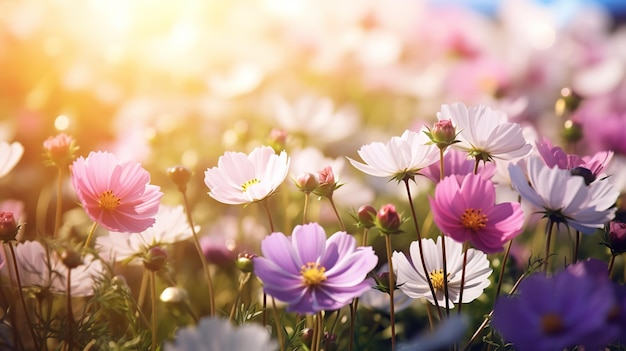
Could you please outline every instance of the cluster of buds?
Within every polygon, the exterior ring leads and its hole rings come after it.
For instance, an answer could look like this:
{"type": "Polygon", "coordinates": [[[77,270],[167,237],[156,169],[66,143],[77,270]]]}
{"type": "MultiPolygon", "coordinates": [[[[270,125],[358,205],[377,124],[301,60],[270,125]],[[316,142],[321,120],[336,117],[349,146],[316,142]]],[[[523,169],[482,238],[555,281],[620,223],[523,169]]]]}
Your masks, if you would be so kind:
{"type": "Polygon", "coordinates": [[[299,190],[307,194],[313,193],[321,197],[332,197],[335,190],[343,185],[336,181],[332,167],[327,166],[318,172],[317,176],[311,173],[302,173],[295,179],[295,183],[299,190]]]}
{"type": "Polygon", "coordinates": [[[397,234],[402,233],[400,227],[403,221],[400,215],[393,204],[385,204],[377,211],[372,205],[363,205],[359,208],[355,217],[357,221],[357,226],[368,229],[375,227],[383,234],[397,234]]]}

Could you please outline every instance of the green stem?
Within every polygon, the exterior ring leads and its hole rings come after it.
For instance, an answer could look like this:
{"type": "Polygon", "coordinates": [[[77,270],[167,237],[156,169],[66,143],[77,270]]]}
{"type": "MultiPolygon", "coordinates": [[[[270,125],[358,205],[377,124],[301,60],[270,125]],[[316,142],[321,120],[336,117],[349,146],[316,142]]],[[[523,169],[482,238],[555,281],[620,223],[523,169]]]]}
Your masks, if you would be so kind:
{"type": "Polygon", "coordinates": [[[153,271],[151,271],[150,274],[151,302],[152,303],[151,314],[151,351],[155,351],[157,347],[157,308],[156,285],[156,273],[153,271]]]}
{"type": "Polygon", "coordinates": [[[276,330],[277,335],[279,343],[279,350],[286,350],[285,348],[285,344],[283,330],[281,327],[280,318],[279,320],[278,310],[276,306],[275,300],[272,296],[272,310],[274,315],[276,330]]]}
{"type": "Polygon", "coordinates": [[[441,320],[442,314],[432,282],[428,273],[428,269],[425,260],[422,239],[413,202],[410,190],[409,181],[408,178],[403,180],[405,184],[411,211],[412,216],[415,228],[417,237],[418,247],[420,255],[421,264],[427,280],[438,313],[441,320]]]}
{"type": "Polygon", "coordinates": [[[91,227],[87,237],[83,246],[83,248],[88,248],[92,239],[98,224],[97,222],[94,222],[91,227]]]}
{"type": "Polygon", "coordinates": [[[302,224],[304,224],[308,223],[307,214],[308,214],[309,200],[310,195],[309,193],[305,193],[305,199],[303,213],[303,220],[302,224]]]}
{"type": "Polygon", "coordinates": [[[337,209],[333,199],[332,200],[332,196],[328,196],[328,198],[335,214],[338,220],[341,230],[345,232],[346,230],[345,226],[337,209]]]}
{"type": "Polygon", "coordinates": [[[61,222],[62,210],[62,199],[63,201],[62,192],[63,168],[59,166],[58,170],[57,189],[56,205],[55,214],[55,221],[53,234],[53,238],[57,238],[61,222]]]}
{"type": "Polygon", "coordinates": [[[391,237],[389,234],[385,234],[386,244],[386,249],[388,261],[389,271],[389,287],[390,309],[391,338],[391,351],[395,350],[396,333],[395,332],[395,311],[394,300],[395,280],[392,260],[391,243],[391,237]]]}
{"type": "Polygon", "coordinates": [[[550,248],[551,244],[551,240],[554,223],[552,220],[548,219],[548,223],[546,225],[546,239],[545,252],[544,269],[544,273],[547,273],[549,265],[550,248]]]}
{"type": "MultiPolygon", "coordinates": [[[[445,238],[442,233],[442,256],[443,274],[444,278],[443,280],[444,290],[445,304],[446,316],[449,316],[450,309],[449,304],[449,298],[448,277],[447,260],[446,249],[445,238]]],[[[444,179],[444,173],[445,175],[444,168],[445,165],[444,160],[444,148],[439,148],[440,176],[440,181],[444,179]]]]}
{"type": "Polygon", "coordinates": [[[512,240],[511,239],[508,243],[505,253],[503,257],[501,268],[499,275],[498,283],[496,289],[494,301],[495,304],[495,299],[499,296],[501,289],[504,273],[506,265],[510,252],[512,244],[512,240]]]}
{"type": "Polygon", "coordinates": [[[577,230],[576,232],[574,249],[573,258],[573,263],[577,263],[579,254],[581,239],[581,232],[577,230]]]}
{"type": "Polygon", "coordinates": [[[12,244],[9,242],[6,244],[9,246],[13,263],[15,269],[15,273],[17,285],[17,289],[24,312],[31,336],[35,345],[36,349],[40,349],[38,339],[36,334],[34,330],[34,326],[30,318],[29,310],[27,308],[25,300],[22,289],[21,281],[15,251],[12,244]]]}
{"type": "Polygon", "coordinates": [[[193,239],[195,247],[200,259],[203,269],[204,274],[207,282],[210,308],[209,313],[210,317],[215,315],[215,300],[212,281],[211,274],[199,241],[191,214],[191,211],[186,193],[185,191],[181,191],[188,222],[193,235],[193,239]]]}
{"type": "Polygon", "coordinates": [[[467,263],[467,256],[468,248],[469,244],[466,242],[465,244],[464,242],[463,252],[464,250],[463,257],[463,262],[461,278],[461,282],[459,295],[458,306],[458,314],[460,315],[461,313],[463,301],[463,295],[464,291],[465,279],[467,263]]]}
{"type": "Polygon", "coordinates": [[[231,309],[229,316],[229,321],[232,322],[233,320],[236,308],[238,306],[242,293],[243,288],[245,284],[248,280],[251,273],[242,273],[240,276],[239,281],[239,285],[236,297],[231,309]]]}
{"type": "Polygon", "coordinates": [[[611,278],[615,261],[616,256],[612,254],[608,265],[608,276],[610,280],[611,278]]]}

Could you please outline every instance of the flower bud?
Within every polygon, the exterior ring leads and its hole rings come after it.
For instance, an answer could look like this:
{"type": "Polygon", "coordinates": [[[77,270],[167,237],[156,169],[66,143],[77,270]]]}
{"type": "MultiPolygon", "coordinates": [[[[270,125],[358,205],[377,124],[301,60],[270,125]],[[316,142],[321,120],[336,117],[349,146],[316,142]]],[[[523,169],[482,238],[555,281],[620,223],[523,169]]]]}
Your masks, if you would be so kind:
{"type": "Polygon", "coordinates": [[[402,232],[399,230],[401,223],[401,218],[393,204],[388,204],[381,207],[377,214],[376,221],[376,226],[382,233],[387,234],[396,234],[402,232]]]}
{"type": "Polygon", "coordinates": [[[0,212],[0,240],[4,242],[12,241],[16,238],[19,228],[12,212],[0,212]]]}
{"type": "Polygon", "coordinates": [[[253,258],[257,256],[256,255],[245,252],[243,252],[239,254],[236,262],[237,267],[243,272],[246,273],[250,273],[254,271],[254,265],[253,258]]]}
{"type": "Polygon", "coordinates": [[[82,259],[81,254],[71,249],[67,249],[62,252],[61,257],[62,263],[69,269],[73,269],[83,264],[83,260],[82,259]]]}
{"type": "Polygon", "coordinates": [[[296,179],[296,185],[300,190],[301,191],[307,194],[309,194],[315,190],[318,186],[319,184],[316,177],[312,174],[310,173],[301,173],[296,179]]]}
{"type": "Polygon", "coordinates": [[[269,143],[270,145],[274,150],[277,154],[284,150],[285,150],[287,137],[287,132],[281,129],[279,129],[275,128],[271,130],[269,137],[269,143]]]}
{"type": "Polygon", "coordinates": [[[337,349],[337,335],[333,333],[325,332],[324,335],[322,342],[322,346],[321,351],[336,351],[337,349]]]}
{"type": "Polygon", "coordinates": [[[336,189],[339,187],[336,182],[333,170],[330,166],[327,166],[318,172],[318,179],[319,185],[314,191],[315,194],[320,196],[331,197],[336,189]]]}
{"type": "Polygon", "coordinates": [[[575,143],[581,140],[583,136],[583,129],[580,123],[576,122],[572,120],[567,120],[564,125],[562,132],[562,136],[565,141],[569,143],[575,143]]]}
{"type": "MultiPolygon", "coordinates": [[[[391,285],[389,280],[390,276],[390,272],[381,272],[383,273],[379,273],[375,280],[377,284],[375,288],[380,291],[389,294],[391,285]]],[[[394,278],[393,285],[395,291],[395,280],[394,278]]]]}
{"type": "Polygon", "coordinates": [[[363,205],[357,210],[357,215],[358,225],[368,229],[374,226],[377,213],[376,209],[370,205],[363,205]]]}
{"type": "Polygon", "coordinates": [[[555,104],[555,112],[557,116],[563,116],[567,114],[571,113],[578,109],[582,101],[582,97],[574,92],[569,88],[566,87],[560,90],[560,96],[557,100],[555,104]]]}
{"type": "Polygon", "coordinates": [[[181,165],[168,168],[167,173],[169,177],[177,186],[179,191],[184,192],[186,191],[186,187],[191,177],[191,171],[185,167],[181,165]]]}
{"type": "Polygon", "coordinates": [[[614,256],[626,252],[626,223],[615,221],[611,221],[609,224],[608,238],[609,246],[614,256]]]}
{"type": "Polygon", "coordinates": [[[65,167],[73,161],[75,157],[75,152],[79,149],[75,144],[74,138],[63,133],[50,137],[43,142],[44,156],[46,157],[45,164],[51,166],[65,167]]]}
{"type": "Polygon", "coordinates": [[[166,287],[160,295],[160,299],[163,303],[176,305],[180,304],[185,303],[188,297],[188,293],[185,289],[178,287],[166,287]]]}
{"type": "Polygon", "coordinates": [[[303,344],[310,348],[313,340],[313,329],[309,328],[304,328],[302,331],[301,335],[300,337],[303,344]]]}
{"type": "Polygon", "coordinates": [[[164,267],[166,263],[167,259],[167,252],[160,247],[154,246],[149,249],[145,255],[143,261],[145,268],[151,271],[158,271],[164,267]]]}

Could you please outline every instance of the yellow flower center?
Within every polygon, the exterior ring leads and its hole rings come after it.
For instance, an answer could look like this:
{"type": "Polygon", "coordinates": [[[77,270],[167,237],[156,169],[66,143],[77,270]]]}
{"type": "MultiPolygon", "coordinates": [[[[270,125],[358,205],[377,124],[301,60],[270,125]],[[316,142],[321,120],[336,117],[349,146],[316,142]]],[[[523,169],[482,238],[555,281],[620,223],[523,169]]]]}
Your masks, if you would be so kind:
{"type": "Polygon", "coordinates": [[[482,213],[482,209],[477,209],[470,208],[465,210],[461,217],[461,221],[463,226],[467,229],[471,230],[476,231],[485,227],[488,220],[487,216],[482,213]]]}
{"type": "Polygon", "coordinates": [[[109,190],[104,192],[99,196],[98,203],[101,208],[105,210],[114,210],[118,205],[119,207],[120,203],[121,199],[116,196],[115,195],[112,190],[109,190]]]}
{"type": "Polygon", "coordinates": [[[318,263],[310,262],[301,267],[301,271],[300,272],[304,283],[308,286],[315,286],[319,284],[327,279],[324,273],[326,269],[318,263]]]}
{"type": "Polygon", "coordinates": [[[440,269],[439,270],[435,270],[429,273],[429,277],[433,286],[434,289],[437,290],[443,291],[444,289],[444,276],[443,271],[444,270],[440,269]]]}
{"type": "Polygon", "coordinates": [[[542,316],[541,321],[541,328],[544,333],[550,335],[557,334],[561,332],[564,328],[563,323],[561,317],[557,314],[549,313],[542,316]]]}
{"type": "Polygon", "coordinates": [[[249,187],[260,182],[260,180],[256,178],[254,178],[247,181],[241,186],[243,192],[246,192],[249,187]]]}

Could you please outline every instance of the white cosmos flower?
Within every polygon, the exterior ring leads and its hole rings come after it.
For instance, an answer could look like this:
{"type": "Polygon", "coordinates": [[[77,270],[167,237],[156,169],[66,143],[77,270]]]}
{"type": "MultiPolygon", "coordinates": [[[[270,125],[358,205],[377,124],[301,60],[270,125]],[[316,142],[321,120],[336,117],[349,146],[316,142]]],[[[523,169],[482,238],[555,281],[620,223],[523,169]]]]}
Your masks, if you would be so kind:
{"type": "MultiPolygon", "coordinates": [[[[425,298],[434,305],[435,303],[422,267],[418,241],[413,241],[410,246],[410,258],[406,257],[404,253],[394,252],[392,257],[394,268],[397,274],[396,281],[400,289],[408,296],[414,298],[425,298]]],[[[462,303],[468,303],[479,297],[485,288],[490,285],[489,277],[492,272],[486,254],[479,250],[469,248],[467,252],[467,258],[463,299],[462,303]]],[[[444,306],[445,300],[443,274],[442,237],[438,236],[436,244],[432,239],[422,239],[422,243],[427,271],[433,285],[439,306],[444,306]]],[[[454,308],[454,303],[458,303],[460,290],[463,265],[463,245],[446,236],[445,239],[448,282],[449,306],[454,308]]]]}
{"type": "MultiPolygon", "coordinates": [[[[51,292],[58,294],[67,294],[67,283],[68,269],[63,263],[59,255],[52,251],[48,253],[43,245],[37,241],[26,241],[15,246],[15,254],[22,287],[38,287],[44,289],[50,289],[51,292]]],[[[93,255],[89,254],[83,256],[83,262],[84,263],[71,270],[71,295],[77,297],[93,295],[96,279],[104,273],[104,269],[100,260],[95,259],[93,255]]],[[[4,270],[10,270],[11,279],[16,281],[16,279],[13,267],[7,269],[5,264],[4,270]]]]}
{"type": "Polygon", "coordinates": [[[599,179],[586,186],[584,177],[571,174],[569,170],[548,167],[539,157],[532,157],[526,161],[526,168],[523,167],[521,162],[509,165],[509,169],[512,185],[524,200],[542,211],[552,221],[556,223],[565,223],[571,227],[585,234],[591,234],[596,230],[601,228],[613,218],[616,210],[614,205],[620,193],[605,179],[599,179]]]}
{"type": "MultiPolygon", "coordinates": [[[[191,237],[193,233],[187,219],[183,206],[170,207],[165,205],[161,205],[155,218],[155,222],[153,226],[140,233],[123,233],[110,231],[108,236],[98,237],[96,241],[96,247],[103,258],[109,261],[124,261],[129,260],[129,264],[142,264],[141,259],[148,251],[151,247],[169,245],[178,242],[186,240],[191,237]]],[[[196,227],[197,232],[200,227],[196,227]]]]}
{"type": "Polygon", "coordinates": [[[20,160],[23,154],[24,150],[23,146],[18,142],[14,142],[10,144],[8,142],[0,141],[0,178],[4,176],[10,172],[20,160]]]}
{"type": "Polygon", "coordinates": [[[218,159],[218,166],[206,170],[204,180],[209,190],[209,195],[216,200],[223,203],[232,205],[252,203],[263,200],[273,194],[276,189],[286,178],[289,168],[289,158],[283,150],[278,156],[270,146],[263,146],[255,148],[249,155],[238,152],[227,152],[218,159]]]}
{"type": "Polygon", "coordinates": [[[457,140],[461,141],[452,146],[465,151],[473,158],[477,158],[484,161],[491,161],[495,159],[511,160],[525,156],[532,151],[532,145],[528,143],[524,137],[520,124],[508,122],[508,117],[503,112],[493,110],[483,105],[468,108],[463,103],[455,103],[450,105],[442,104],[441,111],[437,113],[438,120],[451,120],[459,133],[457,140]]]}
{"type": "Polygon", "coordinates": [[[359,155],[365,163],[358,162],[352,159],[348,158],[350,162],[354,167],[367,174],[378,177],[390,177],[399,181],[409,178],[413,178],[420,170],[430,165],[439,160],[439,150],[436,145],[426,144],[430,141],[427,136],[421,133],[410,130],[406,130],[400,137],[392,137],[387,143],[375,142],[362,146],[358,151],[359,155]]]}
{"type": "Polygon", "coordinates": [[[215,317],[205,317],[195,326],[184,327],[179,330],[173,342],[167,342],[164,346],[164,351],[273,351],[278,349],[276,341],[271,340],[270,335],[265,328],[257,324],[247,324],[237,327],[233,326],[228,320],[215,317]]]}

